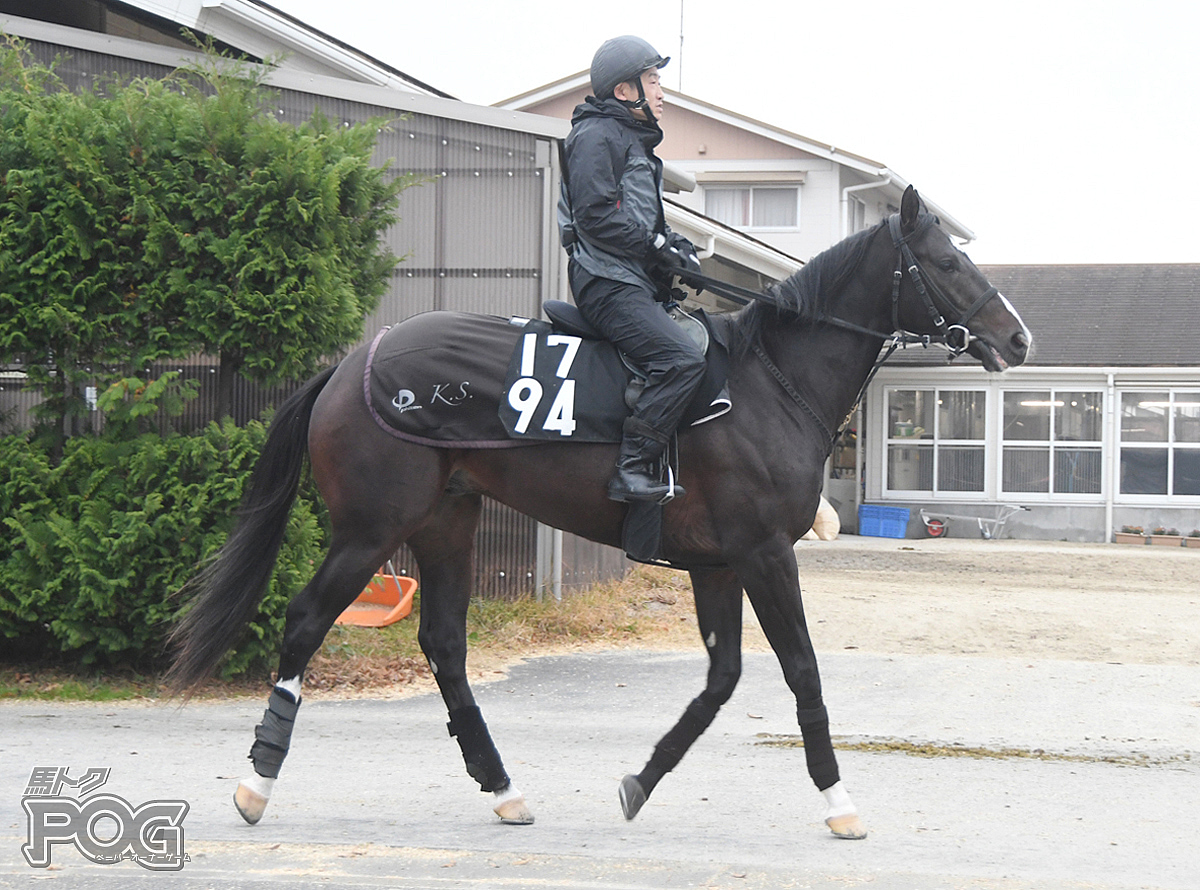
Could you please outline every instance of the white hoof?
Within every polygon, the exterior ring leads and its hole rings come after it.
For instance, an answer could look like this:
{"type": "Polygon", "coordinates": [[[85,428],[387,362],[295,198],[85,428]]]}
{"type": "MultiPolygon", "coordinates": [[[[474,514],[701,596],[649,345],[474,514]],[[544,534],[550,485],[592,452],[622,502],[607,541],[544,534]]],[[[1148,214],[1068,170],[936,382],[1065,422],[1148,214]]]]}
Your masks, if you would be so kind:
{"type": "Polygon", "coordinates": [[[865,838],[868,834],[857,813],[839,816],[833,816],[826,818],[825,822],[835,836],[839,838],[856,840],[865,838]]]}
{"type": "Polygon", "coordinates": [[[494,811],[504,824],[525,825],[534,823],[534,816],[528,808],[523,796],[515,786],[511,785],[502,792],[495,792],[495,802],[494,811]]]}
{"type": "Polygon", "coordinates": [[[274,786],[275,779],[261,776],[256,773],[240,781],[234,796],[235,807],[246,822],[252,825],[257,823],[262,817],[274,786]]]}
{"type": "Polygon", "coordinates": [[[246,782],[240,782],[234,794],[234,801],[237,811],[247,823],[253,825],[259,822],[263,815],[268,802],[269,798],[247,787],[246,782]]]}
{"type": "Polygon", "coordinates": [[[853,802],[840,781],[822,791],[828,806],[825,822],[835,836],[844,839],[863,839],[868,834],[860,819],[853,802]]]}

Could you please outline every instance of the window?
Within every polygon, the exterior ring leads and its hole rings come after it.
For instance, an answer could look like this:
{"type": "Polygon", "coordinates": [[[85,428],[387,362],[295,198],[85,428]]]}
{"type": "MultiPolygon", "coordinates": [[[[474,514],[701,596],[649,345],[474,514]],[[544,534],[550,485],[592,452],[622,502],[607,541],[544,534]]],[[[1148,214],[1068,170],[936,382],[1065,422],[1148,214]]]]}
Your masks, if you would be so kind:
{"type": "Polygon", "coordinates": [[[799,188],[795,186],[746,186],[738,187],[705,188],[705,214],[730,226],[753,229],[793,229],[799,226],[799,188]]]}
{"type": "Polygon", "coordinates": [[[1200,496],[1200,391],[1140,391],[1122,393],[1120,423],[1120,493],[1132,495],[1200,496]]]}
{"type": "Polygon", "coordinates": [[[1002,460],[1001,490],[1007,493],[1100,494],[1102,489],[1102,459],[1103,393],[1050,390],[1034,391],[1006,391],[1003,396],[1002,460]]]}
{"type": "Polygon", "coordinates": [[[971,390],[931,390],[897,389],[888,391],[887,490],[892,491],[952,492],[984,492],[985,481],[986,392],[971,390]]]}
{"type": "Polygon", "coordinates": [[[866,204],[862,199],[852,195],[848,197],[847,218],[847,235],[854,234],[866,228],[866,204]]]}

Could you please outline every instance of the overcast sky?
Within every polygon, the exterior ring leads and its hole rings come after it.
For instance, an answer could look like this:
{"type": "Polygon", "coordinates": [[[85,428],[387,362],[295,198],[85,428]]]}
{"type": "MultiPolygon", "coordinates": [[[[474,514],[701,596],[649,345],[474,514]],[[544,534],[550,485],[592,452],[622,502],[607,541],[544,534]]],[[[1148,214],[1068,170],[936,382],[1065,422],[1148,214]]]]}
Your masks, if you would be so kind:
{"type": "Polygon", "coordinates": [[[555,0],[266,0],[277,8],[461,100],[488,105],[588,68],[595,47],[609,37],[636,32],[673,59],[662,75],[671,89],[880,162],[906,178],[977,234],[967,251],[979,263],[1200,262],[1200,109],[1200,4],[1192,0],[928,0],[801,3],[778,0],[652,0],[610,3],[555,0]]]}

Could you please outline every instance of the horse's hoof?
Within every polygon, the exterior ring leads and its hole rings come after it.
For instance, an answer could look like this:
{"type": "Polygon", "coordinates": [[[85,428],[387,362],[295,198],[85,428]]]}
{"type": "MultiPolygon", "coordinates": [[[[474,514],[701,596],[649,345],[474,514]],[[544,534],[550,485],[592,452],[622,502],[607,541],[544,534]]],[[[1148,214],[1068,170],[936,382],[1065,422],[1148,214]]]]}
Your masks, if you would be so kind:
{"type": "Polygon", "coordinates": [[[836,838],[856,840],[867,837],[867,832],[858,815],[852,813],[847,815],[831,816],[825,820],[827,825],[836,838]]]}
{"type": "Polygon", "coordinates": [[[233,798],[237,811],[247,823],[253,825],[259,822],[263,815],[268,802],[267,798],[248,788],[243,783],[239,783],[233,798]]]}
{"type": "Polygon", "coordinates": [[[533,824],[535,820],[533,815],[526,804],[522,795],[498,804],[494,807],[494,811],[504,824],[523,825],[533,824]]]}
{"type": "Polygon", "coordinates": [[[619,798],[626,821],[634,819],[647,800],[647,796],[636,776],[632,775],[625,775],[619,787],[619,798]]]}

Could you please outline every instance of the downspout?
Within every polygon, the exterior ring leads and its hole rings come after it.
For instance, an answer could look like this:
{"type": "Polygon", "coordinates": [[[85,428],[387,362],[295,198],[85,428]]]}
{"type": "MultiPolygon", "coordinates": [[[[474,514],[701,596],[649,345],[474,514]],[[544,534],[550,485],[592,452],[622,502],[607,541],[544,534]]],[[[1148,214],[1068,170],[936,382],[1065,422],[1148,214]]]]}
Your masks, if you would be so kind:
{"type": "MultiPolygon", "coordinates": [[[[857,518],[864,495],[865,472],[863,472],[862,447],[865,436],[865,419],[861,404],[858,408],[857,429],[855,452],[856,477],[855,482],[855,515],[857,518]]],[[[848,214],[849,198],[852,193],[880,188],[892,182],[890,177],[884,176],[875,181],[864,183],[843,188],[841,194],[841,239],[846,238],[850,234],[848,230],[849,224],[848,214]]],[[[825,463],[825,479],[828,480],[832,471],[831,456],[825,463]]]]}
{"type": "Polygon", "coordinates": [[[1115,490],[1120,484],[1115,472],[1116,460],[1117,436],[1114,428],[1116,415],[1114,373],[1107,373],[1106,399],[1106,407],[1103,438],[1105,443],[1102,447],[1106,456],[1104,476],[1106,483],[1105,510],[1105,518],[1106,526],[1105,539],[1108,543],[1114,541],[1114,504],[1115,490]]]}
{"type": "Polygon", "coordinates": [[[553,532],[552,543],[552,592],[555,602],[561,602],[563,593],[563,530],[555,528],[553,532]]]}

